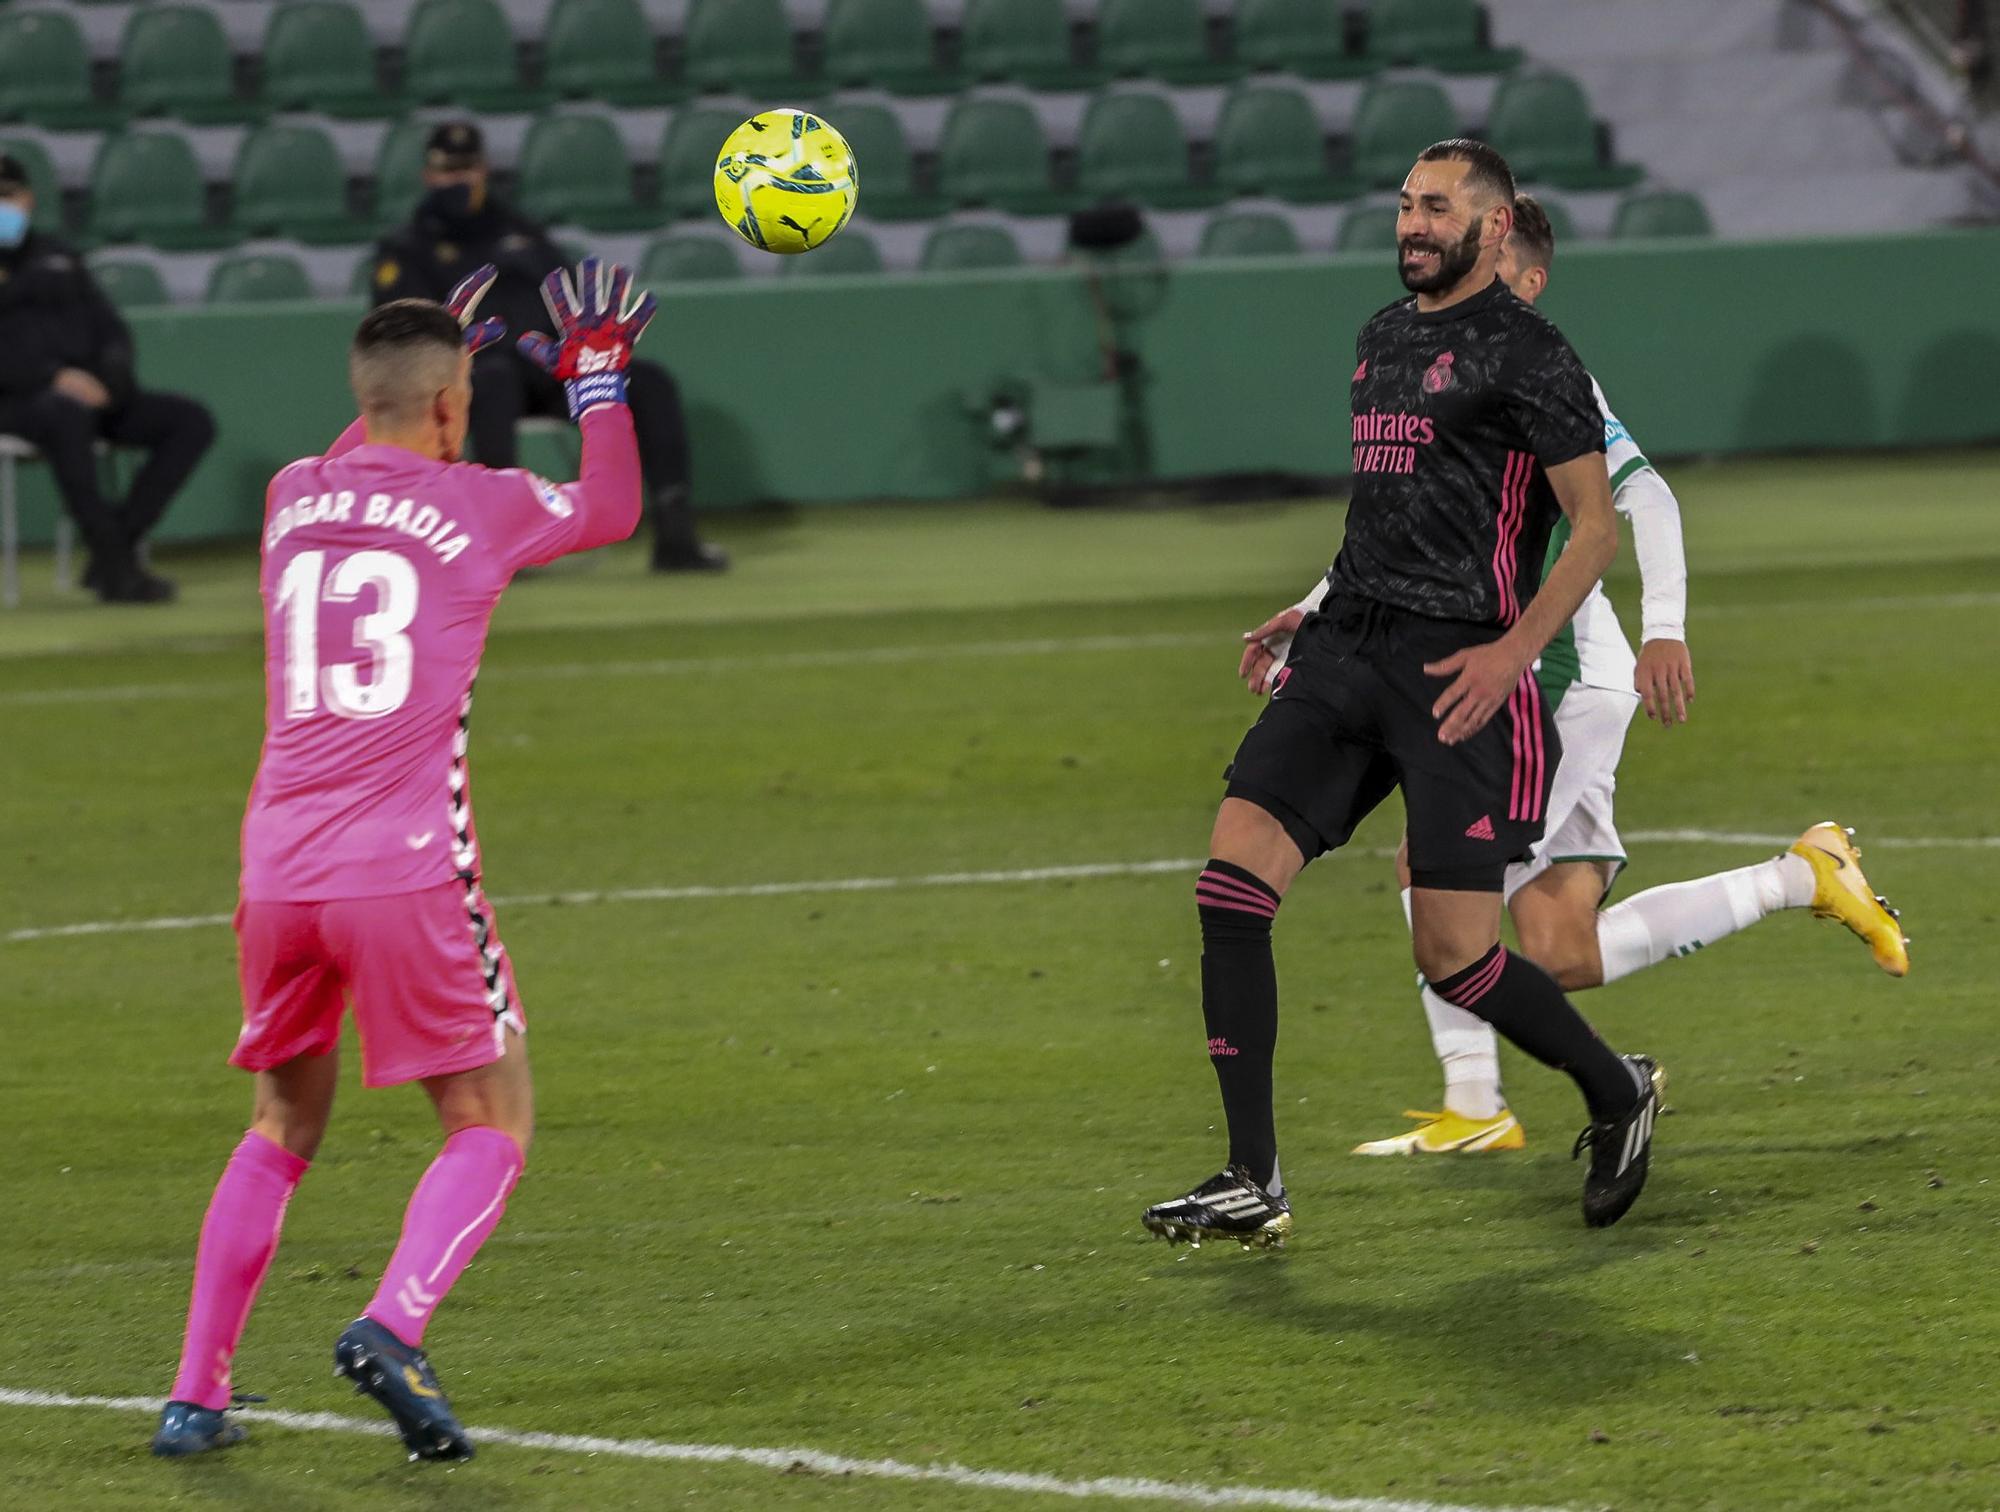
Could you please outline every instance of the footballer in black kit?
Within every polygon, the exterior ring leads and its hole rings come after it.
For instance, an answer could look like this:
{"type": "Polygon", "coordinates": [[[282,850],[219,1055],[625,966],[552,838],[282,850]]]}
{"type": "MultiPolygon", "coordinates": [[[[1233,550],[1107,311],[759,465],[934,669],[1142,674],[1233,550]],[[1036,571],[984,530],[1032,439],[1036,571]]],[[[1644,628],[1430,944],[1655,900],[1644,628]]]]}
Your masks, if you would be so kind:
{"type": "Polygon", "coordinates": [[[1346,843],[1360,821],[1398,787],[1405,795],[1416,964],[1443,998],[1487,1020],[1529,1054],[1575,1078],[1591,1113],[1577,1150],[1592,1152],[1583,1210],[1593,1227],[1617,1221],[1644,1185],[1657,1098],[1652,1061],[1611,1052],[1541,970],[1498,943],[1504,871],[1538,840],[1561,747],[1532,669],[1535,657],[1575,611],[1616,550],[1599,412],[1584,365],[1552,323],[1510,292],[1494,270],[1511,224],[1515,185],[1503,159],[1488,145],[1453,139],[1426,150],[1403,186],[1398,224],[1400,272],[1413,294],[1376,314],[1359,333],[1351,397],[1354,482],[1343,543],[1316,604],[1293,625],[1289,659],[1271,681],[1271,701],[1238,748],[1196,896],[1203,937],[1203,1010],[1231,1136],[1228,1165],[1202,1187],[1146,1210],[1145,1227],[1171,1240],[1231,1237],[1251,1246],[1281,1243],[1293,1224],[1278,1165],[1271,1092],[1277,997],[1270,933],[1285,890],[1307,862],[1346,843]],[[1570,546],[1541,583],[1550,531],[1564,512],[1573,522],[1570,546]]]}

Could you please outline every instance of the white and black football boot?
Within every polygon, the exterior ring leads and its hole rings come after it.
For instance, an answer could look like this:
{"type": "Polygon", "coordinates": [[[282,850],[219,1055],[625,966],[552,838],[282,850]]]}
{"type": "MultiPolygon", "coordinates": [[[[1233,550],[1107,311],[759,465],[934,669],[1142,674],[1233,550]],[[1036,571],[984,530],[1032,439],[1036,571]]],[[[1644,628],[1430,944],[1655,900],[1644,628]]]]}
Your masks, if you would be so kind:
{"type": "Polygon", "coordinates": [[[1282,1194],[1273,1196],[1241,1164],[1232,1164],[1187,1194],[1149,1207],[1141,1217],[1146,1229],[1174,1244],[1185,1241],[1198,1248],[1205,1238],[1236,1239],[1245,1249],[1281,1247],[1293,1228],[1290,1204],[1282,1194]]]}
{"type": "Polygon", "coordinates": [[[1641,1085],[1639,1100],[1621,1119],[1588,1124],[1579,1135],[1571,1153],[1574,1160],[1588,1148],[1591,1156],[1582,1199],[1584,1219],[1590,1227],[1607,1227],[1617,1222],[1634,1204],[1646,1183],[1655,1122],[1661,1107],[1665,1073],[1650,1056],[1634,1055],[1622,1057],[1641,1085]]]}

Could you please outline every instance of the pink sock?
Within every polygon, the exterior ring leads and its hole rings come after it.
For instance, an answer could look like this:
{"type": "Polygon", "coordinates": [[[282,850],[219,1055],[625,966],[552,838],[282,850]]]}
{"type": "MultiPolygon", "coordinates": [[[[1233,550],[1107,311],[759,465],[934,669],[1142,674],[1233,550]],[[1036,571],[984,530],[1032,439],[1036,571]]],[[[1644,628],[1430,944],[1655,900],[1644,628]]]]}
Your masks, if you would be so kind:
{"type": "Polygon", "coordinates": [[[181,1365],[170,1396],[215,1410],[230,1403],[232,1361],[258,1291],[276,1250],[287,1204],[310,1163],[253,1130],[244,1135],[217,1184],[201,1232],[181,1365]]]}
{"type": "Polygon", "coordinates": [[[501,1219],[507,1199],[524,1168],[523,1152],[512,1137],[492,1127],[474,1126],[451,1135],[417,1186],[407,1209],[400,1243],[364,1316],[378,1322],[411,1347],[420,1346],[431,1315],[501,1219]]]}

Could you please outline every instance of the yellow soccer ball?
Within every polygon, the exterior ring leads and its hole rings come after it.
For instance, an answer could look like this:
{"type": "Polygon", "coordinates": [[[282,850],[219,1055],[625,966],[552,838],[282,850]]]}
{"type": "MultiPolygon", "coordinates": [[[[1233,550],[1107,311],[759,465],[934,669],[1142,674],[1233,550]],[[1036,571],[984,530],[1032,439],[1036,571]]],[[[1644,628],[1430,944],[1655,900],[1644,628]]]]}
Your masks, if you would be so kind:
{"type": "Polygon", "coordinates": [[[751,245],[774,254],[806,253],[824,244],[846,224],[858,199],[858,173],[852,150],[839,132],[814,113],[779,107],[756,114],[731,133],[721,147],[714,177],[715,199],[722,218],[751,245]]]}

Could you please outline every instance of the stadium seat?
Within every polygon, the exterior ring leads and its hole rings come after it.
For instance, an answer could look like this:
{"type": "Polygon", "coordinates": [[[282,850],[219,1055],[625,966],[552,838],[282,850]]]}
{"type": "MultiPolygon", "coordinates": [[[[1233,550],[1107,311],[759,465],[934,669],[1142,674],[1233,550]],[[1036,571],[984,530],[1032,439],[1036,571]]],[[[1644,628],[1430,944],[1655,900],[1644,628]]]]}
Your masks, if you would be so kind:
{"type": "Polygon", "coordinates": [[[886,270],[878,245],[867,234],[850,227],[808,254],[787,256],[782,259],[781,272],[788,277],[860,274],[877,274],[886,270]]]}
{"type": "Polygon", "coordinates": [[[219,21],[211,11],[201,5],[159,4],[135,7],[124,30],[120,46],[120,101],[130,115],[167,115],[198,124],[252,120],[262,112],[258,106],[235,95],[233,54],[219,21]]]}
{"type": "Polygon", "coordinates": [[[1246,212],[1223,212],[1213,217],[1204,228],[1197,254],[1202,258],[1298,255],[1302,249],[1295,228],[1285,216],[1274,212],[1246,212]]]}
{"type": "Polygon", "coordinates": [[[884,105],[858,102],[839,104],[833,125],[849,143],[858,164],[864,165],[863,180],[866,210],[870,219],[885,220],[930,219],[943,213],[947,204],[941,197],[918,192],[912,156],[898,117],[884,105]]]}
{"type": "Polygon", "coordinates": [[[576,224],[598,232],[656,226],[660,216],[651,206],[635,206],[631,171],[618,130],[608,117],[595,115],[551,115],[535,120],[524,141],[517,171],[518,197],[528,213],[546,222],[576,224]]]}
{"type": "Polygon", "coordinates": [[[373,301],[377,261],[376,254],[372,248],[357,259],[348,278],[347,292],[350,297],[373,301]]]}
{"type": "Polygon", "coordinates": [[[277,111],[314,110],[338,117],[370,117],[395,111],[398,102],[382,88],[377,76],[375,52],[359,8],[348,0],[292,0],[274,9],[262,42],[263,93],[266,104],[277,111]]]}
{"type": "Polygon", "coordinates": [[[935,36],[924,0],[830,0],[822,34],[825,82],[834,86],[871,86],[908,94],[949,93],[956,85],[937,62],[935,36]]]}
{"type": "Polygon", "coordinates": [[[430,123],[413,118],[394,122],[384,136],[376,155],[373,179],[373,219],[379,228],[393,227],[408,221],[424,192],[423,181],[425,143],[431,128],[430,123]]]}
{"type": "Polygon", "coordinates": [[[1659,190],[1626,195],[1618,205],[1612,228],[1613,237],[1619,239],[1677,237],[1707,237],[1713,235],[1713,226],[1703,203],[1697,196],[1683,191],[1659,190]]]}
{"type": "Polygon", "coordinates": [[[985,81],[1006,80],[1045,90],[1091,88],[1102,81],[1102,71],[1077,64],[1072,51],[1070,23],[1061,0],[969,0],[961,25],[960,48],[962,66],[972,79],[985,81]]]}
{"type": "Polygon", "coordinates": [[[742,277],[741,263],[732,248],[717,237],[681,234],[657,238],[646,249],[636,278],[642,287],[678,282],[730,280],[742,277]]]}
{"type": "Polygon", "coordinates": [[[1253,83],[1235,90],[1226,102],[1218,126],[1215,145],[1217,180],[1237,195],[1269,195],[1297,201],[1312,202],[1349,197],[1361,191],[1358,179],[1336,179],[1329,169],[1324,134],[1309,98],[1295,87],[1253,83]]]}
{"type": "Polygon", "coordinates": [[[1074,197],[1060,193],[1052,185],[1048,143],[1038,116],[1026,102],[1008,99],[964,98],[954,106],[944,125],[938,156],[939,183],[944,195],[956,204],[992,206],[1023,214],[1055,213],[1070,206],[1074,197]]]}
{"type": "Polygon", "coordinates": [[[1348,48],[1345,15],[1341,0],[1242,0],[1236,13],[1235,42],[1239,62],[1247,67],[1299,73],[1314,78],[1346,78],[1375,72],[1381,64],[1348,48]]]}
{"type": "Polygon", "coordinates": [[[1582,87],[1570,76],[1549,71],[1510,76],[1496,90],[1483,136],[1506,155],[1520,182],[1544,180],[1572,189],[1624,188],[1638,181],[1642,174],[1636,166],[1606,164],[1601,157],[1597,127],[1582,87]]]}
{"type": "Polygon", "coordinates": [[[90,272],[108,298],[121,309],[164,305],[172,302],[159,270],[152,263],[130,259],[108,259],[91,262],[90,272]]]}
{"type": "Polygon", "coordinates": [[[687,83],[703,91],[739,90],[752,93],[800,83],[791,29],[782,0],[694,0],[685,27],[683,75],[687,83]]]}
{"type": "Polygon", "coordinates": [[[1112,74],[1123,77],[1140,76],[1180,83],[1212,82],[1233,77],[1237,69],[1214,59],[1209,52],[1207,23],[1199,0],[1105,0],[1097,20],[1098,59],[1112,74]]]}
{"type": "Polygon", "coordinates": [[[672,92],[658,80],[655,65],[655,45],[648,21],[637,0],[557,0],[549,14],[542,41],[545,83],[563,97],[592,99],[620,105],[661,104],[672,92]]]}
{"type": "Polygon", "coordinates": [[[23,136],[0,136],[0,153],[15,158],[26,169],[30,190],[36,200],[36,218],[42,225],[59,227],[63,202],[59,176],[45,148],[36,140],[23,136]]]}
{"type": "Polygon", "coordinates": [[[235,240],[233,232],[207,224],[205,183],[189,143],[179,132],[166,129],[129,130],[107,137],[99,149],[92,175],[90,235],[93,240],[109,242],[137,241],[174,249],[202,249],[227,245],[235,240]]]}
{"type": "Polygon", "coordinates": [[[234,228],[239,237],[284,236],[311,243],[353,242],[364,238],[366,227],[348,214],[345,172],[332,139],[325,131],[308,126],[268,125],[246,134],[239,148],[234,165],[234,228]]]}
{"type": "Polygon", "coordinates": [[[713,180],[722,144],[742,121],[739,111],[712,107],[690,107],[675,113],[663,132],[658,171],[662,218],[707,216],[715,213],[713,180]]]}
{"type": "Polygon", "coordinates": [[[218,260],[210,272],[204,300],[211,305],[310,299],[314,296],[305,270],[296,258],[281,254],[231,254],[218,260]]]}
{"type": "Polygon", "coordinates": [[[1092,101],[1083,120],[1078,145],[1079,186],[1092,198],[1131,198],[1157,209],[1210,206],[1227,197],[1224,190],[1191,183],[1188,143],[1171,101],[1156,93],[1116,92],[1099,95],[1092,101]]]}
{"type": "Polygon", "coordinates": [[[1396,235],[1397,207],[1393,205],[1372,205],[1352,208],[1343,217],[1336,236],[1335,250],[1344,253],[1365,253],[1375,256],[1393,254],[1397,241],[1396,235]]]}
{"type": "Polygon", "coordinates": [[[1460,134],[1460,126],[1445,90],[1433,81],[1375,81],[1369,85],[1357,108],[1352,130],[1351,158],[1353,173],[1365,182],[1381,188],[1400,185],[1418,155],[1428,145],[1460,134]]]}
{"type": "Polygon", "coordinates": [[[1025,261],[1014,235],[1002,226],[973,224],[939,225],[925,240],[918,266],[926,272],[963,271],[1019,267],[1025,261]]]}
{"type": "Polygon", "coordinates": [[[106,127],[122,119],[118,109],[95,102],[91,91],[89,54],[78,22],[64,12],[42,9],[0,11],[0,120],[28,120],[47,127],[81,129],[106,127]]]}
{"type": "Polygon", "coordinates": [[[1368,14],[1368,55],[1381,64],[1430,66],[1449,72],[1499,72],[1516,66],[1522,58],[1518,49],[1494,49],[1486,44],[1484,15],[1477,0],[1376,0],[1368,14]]]}
{"type": "Polygon", "coordinates": [[[531,109],[542,100],[540,93],[522,86],[515,44],[505,16],[496,0],[419,0],[409,18],[404,37],[404,89],[413,102],[456,104],[478,110],[501,111],[531,109]]]}

